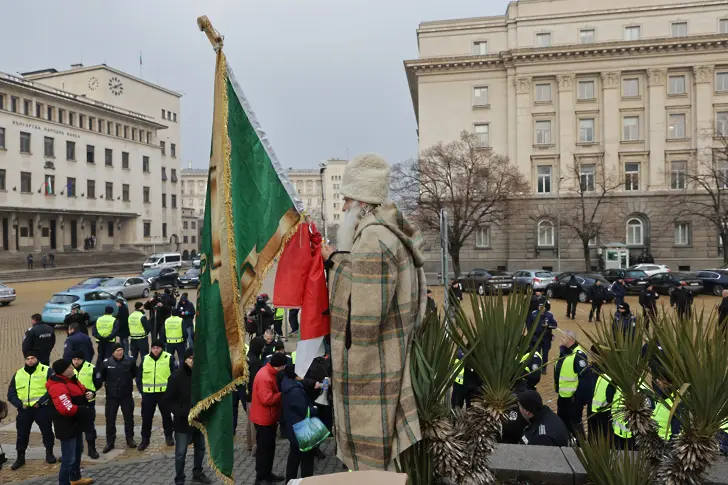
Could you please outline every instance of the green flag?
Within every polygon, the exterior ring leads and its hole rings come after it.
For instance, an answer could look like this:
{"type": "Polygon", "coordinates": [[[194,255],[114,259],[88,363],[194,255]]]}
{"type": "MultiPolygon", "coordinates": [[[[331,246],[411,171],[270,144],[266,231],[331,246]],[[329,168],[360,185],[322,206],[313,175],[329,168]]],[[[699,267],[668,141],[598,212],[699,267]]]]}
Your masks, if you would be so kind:
{"type": "Polygon", "coordinates": [[[230,392],[247,381],[244,321],[246,310],[255,299],[266,273],[289,239],[297,230],[303,207],[288,179],[276,159],[265,134],[261,129],[230,69],[221,48],[218,48],[215,75],[212,144],[202,240],[200,249],[201,263],[200,286],[198,297],[192,380],[192,407],[189,418],[191,423],[205,433],[210,464],[221,479],[232,485],[233,454],[232,399],[230,392]]]}

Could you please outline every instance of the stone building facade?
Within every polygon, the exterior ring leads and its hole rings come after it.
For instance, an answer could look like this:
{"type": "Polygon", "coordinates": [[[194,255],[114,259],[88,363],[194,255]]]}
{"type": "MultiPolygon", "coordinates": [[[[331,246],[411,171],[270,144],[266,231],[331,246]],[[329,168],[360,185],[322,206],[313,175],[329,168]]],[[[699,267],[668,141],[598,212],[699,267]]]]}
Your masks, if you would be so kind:
{"type": "MultiPolygon", "coordinates": [[[[482,227],[460,255],[464,270],[474,267],[584,269],[581,240],[559,218],[578,204],[577,186],[601,173],[619,183],[601,210],[604,223],[602,234],[593,242],[592,261],[596,267],[598,247],[608,243],[625,243],[633,253],[649,253],[674,269],[713,267],[723,259],[717,229],[699,218],[680,219],[672,205],[686,191],[685,172],[693,172],[723,144],[710,134],[719,129],[728,135],[728,1],[618,0],[604,4],[571,0],[523,0],[511,2],[504,16],[424,22],[417,31],[420,58],[404,62],[418,125],[420,149],[457,139],[462,130],[474,133],[482,150],[507,156],[527,180],[531,190],[514,201],[511,218],[482,227]]],[[[439,244],[432,239],[428,271],[438,272],[439,244]]]]}

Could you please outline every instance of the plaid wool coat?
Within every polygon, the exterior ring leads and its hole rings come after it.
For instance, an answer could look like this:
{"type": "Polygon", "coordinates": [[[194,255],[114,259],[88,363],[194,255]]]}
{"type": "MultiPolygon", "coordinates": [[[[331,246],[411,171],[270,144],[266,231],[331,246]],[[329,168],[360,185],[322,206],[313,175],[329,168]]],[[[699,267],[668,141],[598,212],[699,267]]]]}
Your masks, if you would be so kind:
{"type": "Polygon", "coordinates": [[[422,240],[420,232],[408,221],[392,202],[381,205],[363,217],[356,230],[351,253],[333,253],[329,263],[329,276],[334,409],[336,424],[335,432],[339,458],[352,470],[375,469],[394,470],[393,460],[406,449],[421,439],[420,428],[410,375],[410,353],[413,331],[424,317],[426,306],[426,283],[423,269],[422,240]]]}

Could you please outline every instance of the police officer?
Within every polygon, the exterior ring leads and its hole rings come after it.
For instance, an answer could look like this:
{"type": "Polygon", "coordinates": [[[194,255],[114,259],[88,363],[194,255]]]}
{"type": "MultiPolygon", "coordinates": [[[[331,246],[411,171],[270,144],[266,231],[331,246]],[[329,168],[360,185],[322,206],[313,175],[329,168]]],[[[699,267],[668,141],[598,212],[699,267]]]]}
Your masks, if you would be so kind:
{"type": "Polygon", "coordinates": [[[575,437],[580,427],[584,403],[576,395],[581,377],[588,364],[588,358],[586,353],[576,340],[575,334],[571,331],[566,331],[562,338],[559,359],[556,364],[554,375],[555,390],[558,395],[557,404],[557,414],[564,422],[571,436],[575,437]]]}
{"type": "Polygon", "coordinates": [[[282,308],[275,308],[274,312],[274,316],[273,323],[275,332],[277,336],[283,336],[283,324],[285,316],[285,310],[282,308]]]}
{"type": "Polygon", "coordinates": [[[42,434],[43,441],[46,451],[46,462],[50,464],[56,463],[56,458],[53,453],[54,439],[50,418],[47,411],[49,396],[46,389],[46,383],[52,374],[52,370],[46,365],[40,363],[33,350],[24,351],[25,365],[16,372],[9,385],[8,392],[8,401],[17,408],[16,431],[17,435],[16,442],[17,459],[11,466],[11,470],[17,470],[25,464],[25,454],[29,441],[31,429],[34,422],[37,424],[42,434]]]}
{"type": "Polygon", "coordinates": [[[129,331],[130,335],[129,354],[136,363],[139,355],[143,356],[149,353],[149,347],[148,336],[151,330],[151,325],[143,310],[143,304],[140,302],[136,302],[134,311],[129,316],[129,331]]]}
{"type": "MultiPolygon", "coordinates": [[[[629,427],[625,417],[625,408],[621,390],[616,388],[611,407],[612,430],[614,434],[614,439],[615,447],[619,450],[635,450],[635,439],[629,427]]],[[[645,397],[647,404],[650,408],[654,408],[653,400],[649,397],[645,397]]],[[[647,389],[643,386],[644,395],[648,394],[647,389]]]]}
{"type": "Polygon", "coordinates": [[[55,345],[56,339],[53,328],[42,322],[42,318],[40,314],[35,314],[31,316],[32,326],[26,332],[23,340],[22,347],[23,352],[33,352],[42,365],[49,366],[49,360],[52,349],[55,345]]]}
{"type": "Polygon", "coordinates": [[[680,319],[690,318],[692,312],[693,294],[686,289],[687,284],[684,280],[676,284],[676,286],[670,296],[670,306],[675,308],[680,319]]]}
{"type": "Polygon", "coordinates": [[[105,308],[105,314],[97,319],[93,331],[94,338],[96,337],[98,349],[97,364],[107,358],[111,355],[111,347],[115,342],[119,327],[118,321],[116,319],[113,315],[113,309],[110,305],[105,308]]]}
{"type": "Polygon", "coordinates": [[[273,353],[267,355],[264,360],[263,363],[264,366],[269,363],[274,354],[279,353],[285,355],[287,360],[286,365],[293,365],[294,363],[291,356],[287,355],[285,351],[285,345],[281,340],[276,340],[274,344],[274,348],[273,353]]]}
{"type": "Polygon", "coordinates": [[[624,300],[627,293],[627,288],[623,277],[619,277],[617,281],[612,284],[611,290],[614,295],[614,303],[617,308],[624,303],[624,300]]]}
{"type": "MultiPolygon", "coordinates": [[[[465,367],[462,366],[454,381],[452,390],[451,401],[452,408],[462,408],[465,402],[466,393],[464,385],[465,371],[465,367]]],[[[454,364],[456,365],[460,364],[464,355],[462,350],[458,349],[456,357],[454,360],[454,364]]]]}
{"type": "Polygon", "coordinates": [[[567,306],[567,318],[575,319],[576,309],[579,299],[580,295],[583,290],[581,285],[573,274],[571,276],[567,284],[566,292],[567,306]]]}
{"type": "Polygon", "coordinates": [[[534,332],[531,345],[535,346],[538,342],[538,339],[541,338],[540,344],[538,344],[538,350],[542,359],[542,365],[541,370],[542,374],[546,374],[546,370],[548,361],[548,357],[553,339],[553,329],[557,328],[558,324],[552,313],[547,309],[548,301],[544,301],[539,305],[539,309],[531,313],[527,319],[526,326],[529,332],[530,332],[534,324],[538,324],[534,332]]]}
{"type": "Polygon", "coordinates": [[[162,418],[165,439],[167,446],[174,446],[173,432],[174,432],[171,414],[164,400],[164,396],[167,388],[168,379],[177,367],[175,360],[168,352],[163,351],[163,340],[154,340],[151,346],[151,352],[143,357],[141,368],[141,372],[137,374],[137,386],[142,396],[142,420],[141,441],[138,447],[138,451],[143,451],[149,446],[154,415],[158,407],[162,418]]]}
{"type": "Polygon", "coordinates": [[[260,337],[267,330],[269,330],[273,326],[274,314],[271,308],[267,305],[268,295],[264,293],[257,297],[254,309],[249,314],[256,322],[257,329],[256,336],[260,337]]]}
{"type": "Polygon", "coordinates": [[[527,353],[523,355],[520,361],[523,366],[523,372],[519,380],[516,385],[516,393],[527,389],[536,390],[536,387],[540,381],[542,373],[540,369],[543,364],[543,359],[538,350],[533,351],[535,342],[532,341],[529,345],[527,353]]]}
{"type": "MultiPolygon", "coordinates": [[[[529,314],[533,313],[533,312],[538,310],[540,305],[547,303],[547,299],[540,290],[535,290],[530,300],[529,305],[529,314]]],[[[550,311],[550,305],[545,309],[550,311]]]]}
{"type": "Polygon", "coordinates": [[[182,293],[179,301],[177,307],[183,320],[183,332],[185,336],[187,348],[193,348],[194,342],[194,330],[195,308],[193,304],[189,300],[188,293],[182,293]]]}
{"type": "MultiPolygon", "coordinates": [[[[87,359],[82,351],[77,351],[71,354],[71,362],[75,370],[77,379],[86,387],[86,389],[95,393],[96,387],[94,382],[95,366],[87,359]]],[[[98,459],[99,455],[96,449],[96,443],[97,435],[95,425],[96,412],[95,407],[95,395],[89,402],[89,409],[92,414],[90,428],[85,431],[86,439],[88,447],[88,456],[93,459],[98,459]]]]}
{"type": "Polygon", "coordinates": [[[79,323],[80,331],[88,335],[89,330],[88,329],[91,325],[90,321],[90,317],[87,312],[82,311],[80,304],[74,303],[71,307],[71,313],[67,314],[64,320],[64,325],[69,326],[69,327],[74,323],[79,323]]]}
{"type": "Polygon", "coordinates": [[[642,308],[647,328],[649,328],[649,322],[656,323],[657,315],[657,301],[659,298],[659,294],[654,289],[654,285],[649,284],[642,292],[639,297],[639,302],[642,308]]]}
{"type": "Polygon", "coordinates": [[[124,420],[126,443],[129,448],[136,448],[137,445],[134,440],[134,413],[133,386],[137,371],[136,363],[129,356],[125,355],[121,345],[114,343],[110,345],[111,355],[98,366],[94,381],[95,387],[99,390],[103,384],[106,388],[105,418],[106,424],[106,445],[102,452],[105,454],[114,449],[116,436],[116,420],[119,408],[121,408],[124,420]]]}
{"type": "Polygon", "coordinates": [[[528,421],[528,425],[523,431],[521,442],[527,445],[554,446],[564,447],[568,446],[569,434],[567,429],[559,417],[555,415],[548,406],[544,406],[541,397],[538,392],[530,389],[519,394],[518,399],[519,410],[521,415],[528,421]]]}
{"type": "Polygon", "coordinates": [[[596,373],[597,376],[593,391],[591,402],[589,406],[587,417],[587,425],[590,437],[602,436],[604,438],[608,438],[612,434],[611,425],[611,410],[616,390],[609,376],[592,367],[592,371],[596,373]]]}
{"type": "Polygon", "coordinates": [[[177,354],[177,358],[181,361],[184,359],[185,347],[185,342],[183,330],[183,321],[177,308],[172,310],[172,316],[166,319],[164,326],[164,340],[166,343],[166,351],[172,355],[177,354]]]}
{"type": "Polygon", "coordinates": [[[152,339],[160,338],[164,321],[169,315],[165,313],[164,306],[161,295],[156,291],[155,294],[144,304],[144,308],[149,311],[149,320],[151,323],[151,335],[152,339]]]}
{"type": "Polygon", "coordinates": [[[607,293],[606,288],[602,285],[601,281],[597,279],[594,286],[591,289],[591,309],[589,315],[589,322],[593,322],[592,321],[596,314],[596,322],[600,322],[601,308],[606,297],[607,293]]]}
{"type": "Polygon", "coordinates": [[[84,355],[84,359],[89,362],[92,361],[95,353],[92,342],[89,336],[81,331],[79,323],[72,323],[68,330],[68,336],[64,344],[64,350],[63,359],[70,361],[75,353],[80,352],[84,355]]]}
{"type": "Polygon", "coordinates": [[[125,300],[121,297],[116,299],[117,312],[116,317],[119,327],[117,337],[118,335],[121,346],[124,350],[125,354],[129,354],[129,325],[128,321],[129,315],[129,310],[125,300]]]}
{"type": "Polygon", "coordinates": [[[630,336],[634,335],[636,324],[636,318],[631,312],[630,305],[625,302],[618,306],[617,310],[618,310],[614,317],[613,326],[613,331],[615,334],[621,332],[626,336],[630,336]]]}

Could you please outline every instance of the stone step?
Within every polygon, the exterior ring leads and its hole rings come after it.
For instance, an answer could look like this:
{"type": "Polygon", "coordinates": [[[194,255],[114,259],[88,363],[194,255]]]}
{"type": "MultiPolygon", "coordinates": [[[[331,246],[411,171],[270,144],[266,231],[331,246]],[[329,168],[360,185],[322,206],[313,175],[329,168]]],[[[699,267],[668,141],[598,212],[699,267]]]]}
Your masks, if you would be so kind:
{"type": "MultiPolygon", "coordinates": [[[[84,442],[84,455],[82,459],[83,466],[109,463],[113,461],[121,455],[125,451],[125,447],[118,447],[106,454],[102,454],[100,448],[98,451],[100,455],[98,459],[92,461],[87,455],[86,445],[84,442]]],[[[45,460],[45,447],[29,447],[26,451],[26,461],[31,460],[45,460]]],[[[17,453],[15,449],[15,443],[9,444],[2,443],[1,445],[6,455],[8,462],[3,467],[7,466],[9,468],[17,457],[17,453]]],[[[61,457],[61,451],[60,444],[57,440],[53,450],[56,457],[61,457]]],[[[102,449],[105,444],[101,444],[102,449]]],[[[97,442],[97,448],[100,445],[97,442]]]]}
{"type": "MultiPolygon", "coordinates": [[[[96,424],[96,429],[98,437],[106,437],[106,427],[104,422],[99,422],[97,419],[96,424]]],[[[15,423],[10,423],[10,424],[0,427],[0,432],[15,432],[15,423]]],[[[123,425],[117,421],[117,439],[124,439],[124,434],[123,425]]],[[[31,434],[40,434],[40,430],[35,422],[33,424],[31,430],[31,434]]],[[[134,426],[134,428],[136,437],[141,436],[141,424],[134,426]]],[[[161,426],[152,426],[152,432],[161,427],[161,426]]]]}

